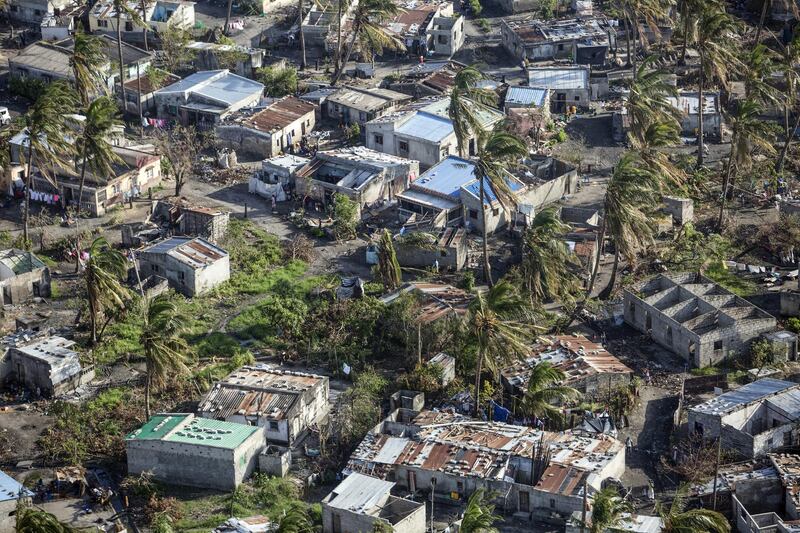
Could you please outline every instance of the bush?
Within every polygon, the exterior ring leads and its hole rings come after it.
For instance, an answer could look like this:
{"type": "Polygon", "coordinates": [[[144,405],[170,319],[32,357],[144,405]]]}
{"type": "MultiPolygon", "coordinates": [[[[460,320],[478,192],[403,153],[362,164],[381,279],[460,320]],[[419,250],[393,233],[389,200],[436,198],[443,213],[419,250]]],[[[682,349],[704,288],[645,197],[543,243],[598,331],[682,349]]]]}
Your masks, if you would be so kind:
{"type": "Polygon", "coordinates": [[[795,333],[800,333],[800,318],[796,317],[792,317],[787,320],[786,325],[787,329],[795,333]]]}
{"type": "Polygon", "coordinates": [[[485,33],[489,33],[491,30],[491,28],[489,23],[485,18],[481,18],[476,20],[476,24],[481,32],[485,33]]]}
{"type": "Polygon", "coordinates": [[[459,283],[459,287],[466,291],[470,292],[474,289],[475,283],[475,276],[474,272],[470,271],[465,271],[463,274],[459,283]]]}
{"type": "Polygon", "coordinates": [[[478,17],[481,15],[482,11],[482,6],[479,0],[469,0],[469,8],[471,12],[474,17],[478,17]]]}
{"type": "Polygon", "coordinates": [[[556,134],[554,138],[556,142],[561,143],[567,141],[568,137],[568,136],[565,130],[561,129],[556,133],[556,134]]]}
{"type": "Polygon", "coordinates": [[[35,102],[44,93],[47,86],[45,82],[37,78],[19,77],[12,77],[9,82],[9,90],[11,94],[25,98],[31,102],[35,102]]]}
{"type": "Polygon", "coordinates": [[[291,67],[287,67],[282,69],[273,67],[265,67],[257,69],[256,74],[256,79],[265,85],[265,91],[268,96],[273,97],[280,97],[295,93],[298,87],[297,71],[291,67]]]}
{"type": "Polygon", "coordinates": [[[356,204],[348,197],[342,194],[336,193],[333,198],[334,202],[334,230],[337,239],[342,239],[346,240],[355,237],[356,233],[357,217],[358,216],[356,204]]]}

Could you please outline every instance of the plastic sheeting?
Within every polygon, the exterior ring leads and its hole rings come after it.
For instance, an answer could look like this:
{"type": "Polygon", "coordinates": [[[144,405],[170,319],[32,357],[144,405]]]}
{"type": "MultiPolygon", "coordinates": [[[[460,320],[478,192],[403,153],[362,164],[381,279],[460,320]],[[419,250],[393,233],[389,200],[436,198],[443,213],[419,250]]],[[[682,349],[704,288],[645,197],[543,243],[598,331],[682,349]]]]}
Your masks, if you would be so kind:
{"type": "Polygon", "coordinates": [[[256,194],[270,200],[274,194],[277,202],[286,201],[286,195],[281,183],[272,184],[266,183],[255,177],[250,178],[248,191],[252,194],[256,194]]]}

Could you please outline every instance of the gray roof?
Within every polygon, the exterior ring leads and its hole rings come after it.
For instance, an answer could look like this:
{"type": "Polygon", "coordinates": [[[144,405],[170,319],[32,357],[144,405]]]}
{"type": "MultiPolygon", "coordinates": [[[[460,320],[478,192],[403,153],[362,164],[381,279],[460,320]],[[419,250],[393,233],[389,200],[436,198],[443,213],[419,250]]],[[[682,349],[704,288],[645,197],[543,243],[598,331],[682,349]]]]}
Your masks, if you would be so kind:
{"type": "Polygon", "coordinates": [[[10,66],[17,66],[49,73],[56,77],[64,79],[72,79],[72,72],[69,66],[69,53],[65,50],[45,42],[38,42],[30,45],[22,50],[17,56],[9,58],[9,62],[10,66]]]}
{"type": "Polygon", "coordinates": [[[394,483],[357,473],[352,473],[335,488],[328,497],[327,506],[362,514],[376,506],[385,497],[390,493],[394,483]]]}
{"type": "Polygon", "coordinates": [[[380,109],[388,105],[399,102],[410,100],[411,96],[386,89],[378,88],[373,88],[363,89],[348,87],[344,87],[327,97],[327,101],[337,103],[344,106],[367,112],[380,109]]]}
{"type": "Polygon", "coordinates": [[[229,106],[236,104],[248,98],[253,98],[263,94],[264,85],[256,81],[231,73],[226,69],[197,72],[176,83],[159,90],[156,94],[184,93],[187,98],[190,94],[196,94],[207,99],[229,106]]]}
{"type": "Polygon", "coordinates": [[[412,137],[423,140],[437,143],[442,141],[455,132],[452,123],[449,119],[431,113],[423,112],[417,112],[400,126],[396,128],[395,133],[412,137]]]}
{"type": "Polygon", "coordinates": [[[2,502],[19,499],[20,494],[27,497],[34,496],[32,492],[24,488],[24,486],[0,470],[0,502],[2,502]]]}
{"type": "MultiPolygon", "coordinates": [[[[152,59],[152,54],[144,50],[129,44],[123,41],[122,51],[123,63],[126,65],[132,65],[139,61],[148,60],[152,59]]],[[[119,52],[116,38],[109,35],[101,35],[101,41],[103,45],[104,53],[109,60],[115,63],[118,63],[119,52]]],[[[74,47],[74,41],[71,37],[55,43],[55,46],[66,49],[71,52],[74,47]]]]}
{"type": "Polygon", "coordinates": [[[528,69],[528,81],[529,86],[544,87],[551,89],[589,89],[589,72],[588,68],[580,67],[541,67],[528,69]]]}
{"type": "Polygon", "coordinates": [[[220,248],[199,237],[192,238],[186,237],[172,237],[156,243],[142,250],[143,253],[160,254],[166,254],[171,256],[177,260],[195,269],[201,268],[209,265],[227,256],[227,252],[220,248]]]}
{"type": "Polygon", "coordinates": [[[547,95],[547,89],[538,87],[510,87],[506,95],[505,102],[506,105],[511,104],[525,106],[536,106],[540,107],[544,105],[547,95]]]}
{"type": "Polygon", "coordinates": [[[0,262],[12,271],[16,275],[30,272],[37,269],[47,266],[33,254],[23,250],[12,248],[0,251],[0,262]]]}
{"type": "MultiPolygon", "coordinates": [[[[800,389],[800,385],[792,382],[769,378],[765,378],[745,385],[739,388],[725,393],[691,408],[691,410],[714,415],[726,415],[754,402],[759,401],[791,389],[800,389]]],[[[795,392],[792,391],[793,401],[800,401],[795,392]]],[[[776,402],[777,396],[768,399],[772,403],[776,402]]]]}
{"type": "Polygon", "coordinates": [[[79,354],[71,349],[75,342],[58,336],[43,338],[22,347],[16,347],[17,352],[29,358],[33,358],[46,364],[49,368],[48,374],[52,383],[56,385],[67,380],[81,371],[79,354]]]}

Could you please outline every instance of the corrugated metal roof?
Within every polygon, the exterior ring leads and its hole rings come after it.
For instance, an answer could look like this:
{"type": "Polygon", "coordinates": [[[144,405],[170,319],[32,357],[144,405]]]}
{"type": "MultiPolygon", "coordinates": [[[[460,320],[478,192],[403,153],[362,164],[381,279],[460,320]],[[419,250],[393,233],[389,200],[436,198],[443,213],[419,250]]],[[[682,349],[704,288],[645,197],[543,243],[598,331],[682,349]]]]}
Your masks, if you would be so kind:
{"type": "Polygon", "coordinates": [[[263,94],[264,85],[256,81],[231,73],[227,69],[197,72],[176,83],[159,90],[155,94],[187,93],[196,94],[227,106],[233,105],[249,98],[254,98],[263,94]]]}
{"type": "Polygon", "coordinates": [[[547,96],[548,89],[536,87],[527,87],[515,86],[508,89],[505,100],[505,104],[510,104],[528,106],[543,106],[547,96]]]}
{"type": "MultiPolygon", "coordinates": [[[[779,380],[771,378],[763,378],[734,390],[726,392],[712,399],[690,408],[692,410],[709,414],[724,415],[732,412],[746,405],[766,398],[790,389],[800,389],[800,385],[792,382],[779,380]]],[[[776,398],[770,398],[772,402],[776,398]]]]}
{"type": "Polygon", "coordinates": [[[126,439],[133,440],[160,440],[173,429],[183,423],[191,415],[187,414],[173,414],[161,414],[152,416],[142,427],[128,435],[126,439]]]}
{"type": "Polygon", "coordinates": [[[331,493],[327,505],[331,507],[362,514],[373,508],[380,503],[382,499],[389,495],[394,483],[358,473],[352,473],[339,484],[331,493]]]}
{"type": "Polygon", "coordinates": [[[256,432],[260,431],[258,427],[196,417],[190,414],[167,414],[155,415],[140,429],[128,435],[125,439],[130,441],[141,440],[159,440],[219,448],[235,449],[256,432]]]}
{"type": "Polygon", "coordinates": [[[0,262],[11,270],[15,275],[31,272],[32,270],[45,267],[46,265],[33,254],[23,250],[13,248],[0,251],[0,262]]]}
{"type": "Polygon", "coordinates": [[[543,67],[541,68],[532,68],[528,70],[528,76],[529,86],[534,87],[542,87],[550,89],[589,89],[589,69],[582,67],[553,67],[551,68],[543,67]]]}
{"type": "Polygon", "coordinates": [[[172,237],[156,243],[143,249],[142,253],[161,254],[167,254],[179,261],[195,269],[210,265],[228,255],[226,251],[199,237],[192,238],[182,237],[172,237]]]}
{"type": "Polygon", "coordinates": [[[404,135],[432,142],[440,142],[454,133],[452,122],[449,119],[433,114],[425,112],[416,112],[411,118],[406,121],[395,130],[396,134],[404,135]]]}

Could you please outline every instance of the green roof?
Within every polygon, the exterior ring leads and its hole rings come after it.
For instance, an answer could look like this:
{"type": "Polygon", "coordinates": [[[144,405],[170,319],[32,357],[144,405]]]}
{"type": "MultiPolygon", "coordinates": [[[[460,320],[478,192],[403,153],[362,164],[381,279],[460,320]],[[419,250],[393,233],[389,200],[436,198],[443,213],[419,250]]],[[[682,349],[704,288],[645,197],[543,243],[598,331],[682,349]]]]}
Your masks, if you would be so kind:
{"type": "Polygon", "coordinates": [[[256,426],[251,426],[240,424],[203,418],[194,418],[186,425],[185,421],[191,415],[183,414],[161,414],[152,417],[143,427],[127,436],[127,440],[165,440],[171,442],[194,444],[212,447],[235,449],[256,432],[261,429],[256,426]]]}

